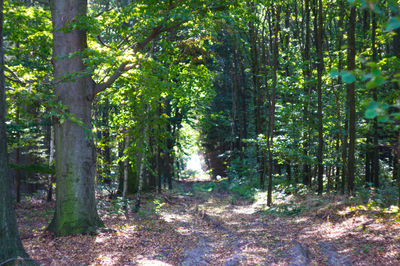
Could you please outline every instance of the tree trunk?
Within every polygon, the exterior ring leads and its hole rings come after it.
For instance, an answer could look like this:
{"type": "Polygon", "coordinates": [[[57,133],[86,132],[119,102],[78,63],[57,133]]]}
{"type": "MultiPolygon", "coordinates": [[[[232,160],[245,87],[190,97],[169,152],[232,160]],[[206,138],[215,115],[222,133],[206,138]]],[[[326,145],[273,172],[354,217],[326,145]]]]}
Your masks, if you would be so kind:
{"type": "Polygon", "coordinates": [[[275,117],[276,95],[277,79],[277,75],[279,64],[278,58],[279,52],[279,45],[278,38],[280,30],[280,19],[281,7],[278,3],[277,7],[274,33],[273,58],[273,78],[272,87],[271,104],[269,122],[267,138],[267,146],[269,158],[268,163],[268,184],[267,203],[268,207],[272,205],[272,190],[273,160],[273,152],[272,152],[274,136],[275,117]]]}
{"type": "MultiPolygon", "coordinates": [[[[149,147],[149,151],[151,155],[150,165],[151,169],[154,169],[154,171],[157,167],[157,162],[156,164],[157,157],[154,145],[154,139],[153,134],[149,134],[149,141],[148,139],[149,147]]],[[[156,177],[155,173],[151,171],[147,171],[148,173],[148,180],[149,190],[151,191],[155,191],[156,189],[156,177]]],[[[178,173],[180,173],[179,166],[179,162],[177,162],[178,164],[178,173]]]]}
{"type": "Polygon", "coordinates": [[[51,5],[53,28],[53,60],[55,75],[55,95],[68,110],[71,116],[76,117],[82,125],[67,119],[55,123],[56,170],[57,182],[56,197],[56,208],[54,218],[49,226],[49,230],[55,232],[59,235],[63,235],[93,232],[98,227],[104,226],[97,213],[95,195],[94,181],[96,166],[96,160],[94,144],[90,136],[91,128],[91,107],[94,91],[94,84],[79,54],[87,48],[86,33],[83,29],[75,29],[70,31],[62,30],[70,23],[85,16],[87,11],[87,0],[52,0],[51,5]]]}
{"type": "Polygon", "coordinates": [[[369,187],[369,183],[371,183],[371,161],[371,145],[371,137],[369,132],[367,132],[367,137],[365,151],[365,185],[369,187]]]}
{"type": "Polygon", "coordinates": [[[3,0],[0,0],[0,264],[5,264],[8,262],[13,265],[18,256],[19,257],[29,260],[28,256],[25,252],[19,237],[11,193],[8,165],[7,141],[5,120],[6,108],[5,86],[4,77],[4,61],[3,38],[3,0]]]}
{"type": "Polygon", "coordinates": [[[291,181],[292,179],[292,173],[291,166],[291,162],[292,161],[288,160],[286,162],[286,168],[288,181],[291,181]]]}
{"type": "MultiPolygon", "coordinates": [[[[340,191],[344,195],[346,180],[348,175],[347,162],[347,150],[348,136],[347,132],[348,126],[348,117],[347,106],[346,108],[345,115],[344,128],[339,128],[339,132],[343,132],[341,139],[341,153],[342,171],[340,191]]],[[[342,44],[343,40],[342,36],[344,31],[344,23],[343,14],[345,13],[344,0],[339,0],[339,20],[338,25],[339,29],[338,40],[338,70],[340,73],[343,69],[343,61],[342,44]]],[[[338,91],[340,92],[342,89],[342,79],[340,75],[338,78],[338,91]]],[[[339,106],[339,101],[337,101],[337,106],[339,106]]],[[[337,113],[340,114],[340,108],[337,113]]],[[[341,121],[341,119],[338,120],[341,121]]]]}
{"type": "MultiPolygon", "coordinates": [[[[52,122],[49,127],[50,127],[49,140],[49,152],[48,150],[49,156],[49,166],[51,169],[53,164],[54,158],[54,128],[52,124],[52,122]]],[[[52,201],[53,193],[53,184],[55,180],[54,181],[55,178],[54,173],[50,173],[52,174],[49,174],[48,186],[47,197],[47,202],[51,202],[52,201]]]]}
{"type": "Polygon", "coordinates": [[[126,201],[128,184],[128,178],[129,172],[128,174],[129,166],[129,162],[128,149],[130,144],[130,140],[128,135],[125,139],[125,146],[124,144],[125,155],[126,157],[123,163],[123,182],[122,195],[122,199],[124,203],[124,205],[126,205],[126,201]]]}
{"type": "Polygon", "coordinates": [[[326,170],[327,184],[327,191],[330,192],[332,188],[332,166],[328,166],[330,167],[326,167],[326,168],[325,172],[326,170]]]}
{"type": "MultiPolygon", "coordinates": [[[[247,97],[247,86],[245,72],[244,60],[243,57],[239,51],[239,57],[240,75],[241,87],[240,91],[241,105],[241,109],[242,123],[241,127],[242,131],[242,139],[247,139],[248,137],[247,122],[247,116],[248,114],[247,109],[247,105],[246,101],[247,97]]],[[[245,147],[246,143],[242,143],[243,147],[245,147]]],[[[243,152],[241,152],[241,155],[243,155],[243,152]]]]}
{"type": "Polygon", "coordinates": [[[395,149],[396,157],[395,155],[397,165],[396,167],[397,171],[396,172],[397,176],[396,177],[398,185],[398,205],[400,209],[400,130],[398,134],[397,147],[395,149]]]}
{"type": "Polygon", "coordinates": [[[109,119],[109,113],[110,107],[109,100],[105,98],[104,108],[103,106],[102,115],[102,120],[104,129],[102,132],[102,138],[104,143],[103,158],[103,179],[102,181],[106,184],[110,184],[112,180],[111,179],[111,157],[110,140],[109,119]]]}
{"type": "MultiPolygon", "coordinates": [[[[266,42],[265,24],[265,19],[267,18],[267,14],[265,14],[264,20],[262,23],[262,30],[261,34],[262,38],[261,43],[261,59],[262,71],[264,75],[264,87],[267,92],[268,90],[268,83],[267,52],[266,42]]],[[[265,183],[266,169],[267,169],[266,165],[267,163],[266,152],[264,148],[262,148],[261,153],[261,166],[262,170],[260,173],[260,187],[263,191],[265,188],[265,183]]],[[[264,137],[268,138],[268,132],[264,137]]],[[[269,11],[264,11],[267,12],[269,11]]]]}
{"type": "MultiPolygon", "coordinates": [[[[373,122],[373,146],[371,168],[371,176],[373,183],[375,187],[379,187],[379,174],[380,170],[379,161],[379,134],[378,121],[376,117],[373,122]]],[[[376,36],[376,16],[374,12],[373,11],[372,18],[372,32],[371,36],[372,44],[372,58],[374,62],[377,62],[376,36]]],[[[373,90],[373,99],[374,101],[378,101],[377,89],[376,86],[373,90]]]]}
{"type": "Polygon", "coordinates": [[[147,131],[147,127],[144,127],[142,132],[143,138],[141,141],[142,141],[139,161],[139,178],[138,176],[139,181],[138,185],[138,189],[136,197],[135,212],[139,211],[141,204],[141,196],[143,185],[143,174],[145,165],[146,155],[146,147],[147,131]]]}
{"type": "MultiPolygon", "coordinates": [[[[260,87],[260,81],[259,76],[260,72],[258,38],[258,29],[253,21],[249,23],[250,50],[251,56],[251,69],[253,88],[253,96],[254,114],[255,136],[256,140],[261,133],[262,135],[261,109],[261,105],[262,99],[260,87]]],[[[261,147],[258,142],[256,144],[256,152],[257,166],[257,170],[259,177],[260,188],[264,189],[265,185],[264,182],[262,161],[263,163],[261,147]]],[[[251,12],[255,14],[257,12],[255,4],[252,2],[250,2],[250,6],[251,12]]]]}
{"type": "Polygon", "coordinates": [[[324,171],[323,160],[323,147],[324,143],[323,138],[323,129],[322,98],[322,78],[324,66],[323,57],[323,21],[322,0],[318,0],[318,5],[318,21],[318,25],[316,30],[317,32],[316,46],[318,57],[318,65],[317,69],[318,75],[317,83],[318,105],[317,111],[318,123],[318,149],[317,153],[318,171],[318,187],[317,192],[321,195],[323,191],[323,175],[324,171]]]}
{"type": "Polygon", "coordinates": [[[304,53],[303,60],[305,65],[303,69],[303,73],[305,81],[304,92],[306,96],[304,100],[303,120],[304,124],[308,129],[304,131],[303,137],[304,141],[304,156],[306,160],[303,167],[303,185],[311,185],[311,166],[308,161],[309,152],[310,146],[310,138],[309,134],[310,130],[309,119],[309,103],[311,95],[311,85],[310,52],[310,45],[311,41],[310,30],[310,0],[305,0],[305,29],[306,27],[304,53]]]}
{"type": "MultiPolygon", "coordinates": [[[[349,115],[349,135],[348,158],[348,192],[353,194],[354,188],[355,164],[355,152],[356,130],[356,113],[355,106],[356,102],[355,95],[355,82],[347,85],[347,92],[349,115]]],[[[352,5],[350,12],[349,24],[348,37],[348,56],[347,60],[348,64],[348,71],[352,73],[355,68],[356,47],[355,40],[356,7],[352,5]]]]}
{"type": "MultiPolygon", "coordinates": [[[[21,156],[20,139],[21,137],[20,130],[18,130],[16,136],[16,140],[18,144],[17,148],[16,149],[16,157],[15,162],[18,167],[16,171],[16,201],[19,202],[20,202],[21,196],[21,171],[19,168],[19,167],[21,163],[21,159],[20,161],[21,156]]],[[[16,115],[17,123],[20,124],[20,108],[19,104],[17,104],[16,109],[16,115]]]]}
{"type": "MultiPolygon", "coordinates": [[[[157,156],[156,160],[157,170],[157,192],[160,193],[161,193],[162,189],[162,168],[161,151],[160,144],[158,144],[157,147],[157,156]]],[[[157,108],[157,118],[160,119],[161,117],[161,103],[158,103],[157,108]]],[[[160,132],[160,126],[158,123],[157,128],[158,126],[158,132],[160,132]]]]}

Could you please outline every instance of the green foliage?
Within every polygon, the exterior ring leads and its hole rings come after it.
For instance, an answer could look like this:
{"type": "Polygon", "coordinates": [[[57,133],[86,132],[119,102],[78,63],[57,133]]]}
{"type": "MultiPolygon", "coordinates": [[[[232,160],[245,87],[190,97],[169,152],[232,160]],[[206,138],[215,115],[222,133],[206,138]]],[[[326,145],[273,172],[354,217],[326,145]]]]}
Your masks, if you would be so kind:
{"type": "Polygon", "coordinates": [[[196,191],[203,192],[209,192],[213,191],[216,186],[216,183],[212,182],[208,182],[203,184],[201,183],[196,183],[193,185],[193,189],[196,193],[196,191]]]}
{"type": "Polygon", "coordinates": [[[156,198],[154,200],[147,202],[146,203],[144,206],[142,206],[138,213],[139,216],[144,217],[150,217],[154,215],[159,215],[162,207],[165,204],[162,199],[156,198]]]}
{"type": "Polygon", "coordinates": [[[354,200],[356,204],[360,204],[365,205],[369,208],[375,208],[382,209],[389,208],[397,204],[398,192],[397,184],[395,182],[385,179],[383,183],[380,188],[366,187],[361,187],[357,189],[356,195],[354,200]]]}
{"type": "Polygon", "coordinates": [[[392,17],[389,21],[387,26],[386,27],[386,31],[392,31],[397,29],[400,28],[400,17],[392,17]]]}
{"type": "Polygon", "coordinates": [[[54,175],[55,173],[54,165],[50,166],[46,164],[35,164],[23,165],[9,164],[11,168],[15,169],[16,170],[21,170],[27,172],[25,173],[30,173],[49,174],[54,175]]]}

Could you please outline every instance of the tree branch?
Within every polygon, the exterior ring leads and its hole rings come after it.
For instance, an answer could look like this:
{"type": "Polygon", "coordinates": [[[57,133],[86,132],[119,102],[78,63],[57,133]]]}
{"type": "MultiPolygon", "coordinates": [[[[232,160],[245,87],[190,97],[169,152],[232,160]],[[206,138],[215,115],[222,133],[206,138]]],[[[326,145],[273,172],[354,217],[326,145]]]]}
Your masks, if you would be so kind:
{"type": "MultiPolygon", "coordinates": [[[[133,50],[133,54],[135,54],[141,50],[149,43],[161,34],[165,32],[171,31],[177,28],[188,21],[184,20],[174,24],[168,27],[156,26],[151,32],[144,40],[140,42],[135,44],[133,50]]],[[[96,85],[94,89],[94,95],[96,95],[109,87],[124,73],[138,66],[138,64],[135,64],[128,66],[129,62],[123,62],[108,79],[104,82],[96,85]]],[[[146,58],[149,54],[148,52],[146,58]]]]}
{"type": "Polygon", "coordinates": [[[33,0],[36,2],[43,5],[48,6],[50,5],[50,2],[45,0],[33,0]]]}
{"type": "Polygon", "coordinates": [[[106,47],[110,49],[114,49],[112,47],[107,44],[102,40],[100,35],[97,35],[97,39],[100,43],[101,44],[106,47]]]}
{"type": "MultiPolygon", "coordinates": [[[[172,25],[168,27],[165,27],[161,25],[154,27],[150,33],[145,39],[140,42],[135,43],[132,47],[133,49],[133,54],[135,54],[141,50],[149,43],[159,36],[161,34],[165,32],[169,32],[179,27],[189,21],[186,19],[172,25]]],[[[137,67],[137,64],[135,64],[128,66],[129,62],[123,62],[115,71],[105,82],[98,84],[94,86],[93,96],[94,96],[103,91],[112,85],[122,74],[131,69],[137,67]]],[[[211,10],[218,11],[226,7],[223,6],[212,6],[211,4],[206,7],[211,10]]],[[[168,9],[171,10],[176,6],[171,4],[168,9]]],[[[106,46],[101,40],[98,35],[99,42],[106,46]]],[[[168,15],[164,21],[165,23],[168,19],[168,15]]],[[[177,4],[178,3],[182,0],[178,0],[177,4]]]]}
{"type": "Polygon", "coordinates": [[[4,66],[5,70],[10,73],[13,77],[13,78],[6,76],[4,77],[7,79],[16,83],[18,83],[23,86],[25,87],[28,86],[28,83],[23,81],[17,76],[15,72],[14,72],[9,68],[6,66],[4,66]]]}
{"type": "Polygon", "coordinates": [[[128,64],[128,62],[124,62],[120,64],[120,65],[110,77],[104,82],[100,84],[96,84],[94,88],[94,91],[93,96],[94,96],[103,91],[109,87],[126,71],[125,69],[128,64]]]}

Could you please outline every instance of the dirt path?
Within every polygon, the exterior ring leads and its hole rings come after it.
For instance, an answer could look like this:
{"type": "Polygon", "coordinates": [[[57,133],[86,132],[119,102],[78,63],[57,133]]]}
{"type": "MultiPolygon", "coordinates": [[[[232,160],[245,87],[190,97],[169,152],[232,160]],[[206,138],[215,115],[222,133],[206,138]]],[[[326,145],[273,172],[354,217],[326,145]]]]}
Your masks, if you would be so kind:
{"type": "MultiPolygon", "coordinates": [[[[324,242],[320,247],[315,246],[314,250],[318,250],[318,254],[313,254],[301,239],[301,230],[304,230],[305,223],[297,222],[287,219],[263,215],[259,213],[249,201],[233,201],[231,195],[224,193],[200,193],[186,198],[185,202],[177,202],[164,209],[165,214],[175,216],[174,222],[180,225],[190,234],[195,235],[197,239],[193,245],[185,249],[182,265],[224,265],[228,266],[245,264],[252,265],[309,265],[324,262],[329,265],[351,265],[350,259],[337,253],[334,248],[334,244],[324,242]],[[180,220],[182,215],[186,217],[184,221],[180,220]]],[[[182,183],[184,193],[190,192],[192,183],[182,183]]]]}
{"type": "MultiPolygon", "coordinates": [[[[21,235],[25,248],[31,257],[44,265],[223,265],[227,266],[244,265],[400,265],[400,224],[382,220],[376,221],[374,217],[358,213],[345,215],[341,219],[321,214],[290,216],[280,216],[260,212],[251,202],[239,199],[231,194],[216,192],[196,192],[193,188],[197,182],[178,183],[176,190],[158,195],[147,195],[140,213],[130,213],[127,217],[117,209],[109,199],[103,198],[99,205],[99,212],[107,227],[114,229],[95,236],[81,236],[57,237],[44,231],[52,215],[51,210],[53,206],[41,200],[30,200],[16,206],[21,235]]],[[[335,213],[330,209],[329,214],[335,213]]]]}

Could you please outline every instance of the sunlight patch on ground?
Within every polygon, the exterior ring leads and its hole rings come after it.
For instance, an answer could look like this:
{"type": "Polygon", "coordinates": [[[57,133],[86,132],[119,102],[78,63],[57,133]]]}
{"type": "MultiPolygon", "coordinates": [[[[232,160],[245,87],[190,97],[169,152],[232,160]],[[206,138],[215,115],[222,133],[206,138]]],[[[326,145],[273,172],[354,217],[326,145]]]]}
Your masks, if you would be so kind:
{"type": "Polygon", "coordinates": [[[294,219],[294,223],[304,223],[309,219],[307,217],[303,217],[299,216],[300,217],[295,217],[294,219]]]}
{"type": "Polygon", "coordinates": [[[245,214],[250,215],[255,213],[255,208],[251,205],[247,205],[245,206],[236,206],[234,210],[233,208],[233,212],[239,214],[245,214]]]}
{"type": "Polygon", "coordinates": [[[103,236],[96,236],[95,243],[105,243],[107,239],[103,236]]]}
{"type": "Polygon", "coordinates": [[[142,266],[151,265],[157,265],[166,266],[173,265],[159,260],[151,259],[143,259],[138,261],[137,260],[137,265],[144,265],[142,266]]]}
{"type": "Polygon", "coordinates": [[[95,262],[90,265],[116,265],[114,257],[115,257],[115,254],[111,254],[113,253],[109,254],[102,254],[97,257],[95,262]]]}
{"type": "Polygon", "coordinates": [[[177,221],[184,222],[190,222],[192,219],[193,218],[189,215],[181,215],[172,213],[168,213],[164,212],[166,213],[161,213],[161,218],[165,221],[169,223],[173,223],[177,221]]]}

